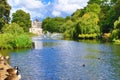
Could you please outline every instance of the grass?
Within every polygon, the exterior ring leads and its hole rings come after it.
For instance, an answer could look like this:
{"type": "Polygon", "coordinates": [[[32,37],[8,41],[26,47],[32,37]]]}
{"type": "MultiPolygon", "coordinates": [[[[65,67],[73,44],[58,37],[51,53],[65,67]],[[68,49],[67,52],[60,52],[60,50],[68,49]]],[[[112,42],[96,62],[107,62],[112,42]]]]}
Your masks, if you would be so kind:
{"type": "Polygon", "coordinates": [[[30,37],[27,35],[26,34],[16,35],[5,33],[4,34],[0,34],[0,49],[8,49],[21,48],[26,48],[31,47],[32,42],[30,37]]]}

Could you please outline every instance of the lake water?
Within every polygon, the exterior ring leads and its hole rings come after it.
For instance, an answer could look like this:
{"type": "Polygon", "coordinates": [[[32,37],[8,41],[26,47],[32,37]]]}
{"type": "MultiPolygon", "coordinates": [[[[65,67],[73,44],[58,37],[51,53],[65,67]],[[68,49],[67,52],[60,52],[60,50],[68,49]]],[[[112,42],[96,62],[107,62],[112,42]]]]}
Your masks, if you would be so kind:
{"type": "Polygon", "coordinates": [[[107,43],[105,44],[94,41],[81,41],[79,42],[75,41],[61,40],[43,39],[39,40],[39,39],[35,41],[35,48],[33,49],[19,50],[13,51],[9,51],[9,53],[3,52],[10,56],[10,64],[13,66],[19,66],[21,72],[22,78],[21,80],[120,80],[120,45],[111,44],[107,43]]]}

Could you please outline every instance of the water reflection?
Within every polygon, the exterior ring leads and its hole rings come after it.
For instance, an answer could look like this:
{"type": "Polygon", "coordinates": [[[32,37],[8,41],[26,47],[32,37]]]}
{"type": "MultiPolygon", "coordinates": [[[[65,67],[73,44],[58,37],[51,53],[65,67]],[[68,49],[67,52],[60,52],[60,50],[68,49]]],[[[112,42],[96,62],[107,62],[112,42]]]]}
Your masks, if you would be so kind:
{"type": "Polygon", "coordinates": [[[119,45],[105,44],[103,44],[95,42],[83,42],[85,41],[79,42],[72,41],[58,40],[38,40],[37,42],[36,40],[36,45],[35,49],[27,50],[20,52],[22,51],[12,51],[10,55],[11,57],[10,61],[12,66],[17,65],[20,67],[22,74],[22,80],[119,80],[120,78],[120,55],[119,56],[120,52],[119,45]],[[85,64],[85,66],[82,65],[85,64]]]}
{"type": "Polygon", "coordinates": [[[43,47],[43,43],[39,41],[34,41],[34,48],[37,49],[42,49],[43,47]]]}

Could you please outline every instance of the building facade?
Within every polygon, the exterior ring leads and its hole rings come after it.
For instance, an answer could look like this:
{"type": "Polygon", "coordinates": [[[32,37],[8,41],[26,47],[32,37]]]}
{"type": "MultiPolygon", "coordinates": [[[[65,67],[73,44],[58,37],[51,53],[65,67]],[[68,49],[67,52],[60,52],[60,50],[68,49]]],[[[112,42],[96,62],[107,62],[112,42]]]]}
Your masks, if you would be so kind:
{"type": "Polygon", "coordinates": [[[29,29],[29,33],[30,32],[37,35],[42,35],[43,34],[42,31],[43,33],[42,27],[42,23],[40,21],[36,20],[32,22],[32,27],[29,29]]]}

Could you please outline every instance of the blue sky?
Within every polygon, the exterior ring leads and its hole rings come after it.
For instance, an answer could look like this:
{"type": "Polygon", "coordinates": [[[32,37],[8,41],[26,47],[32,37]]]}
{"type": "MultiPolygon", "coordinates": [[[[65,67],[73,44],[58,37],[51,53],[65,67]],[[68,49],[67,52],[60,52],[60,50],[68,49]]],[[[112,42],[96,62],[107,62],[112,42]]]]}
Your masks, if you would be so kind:
{"type": "Polygon", "coordinates": [[[8,0],[8,2],[12,7],[11,14],[15,12],[16,10],[21,9],[29,13],[30,13],[31,17],[32,20],[36,18],[44,19],[45,18],[49,16],[50,17],[54,17],[58,16],[65,17],[70,15],[78,9],[80,9],[86,6],[88,1],[89,0],[8,0]]]}

